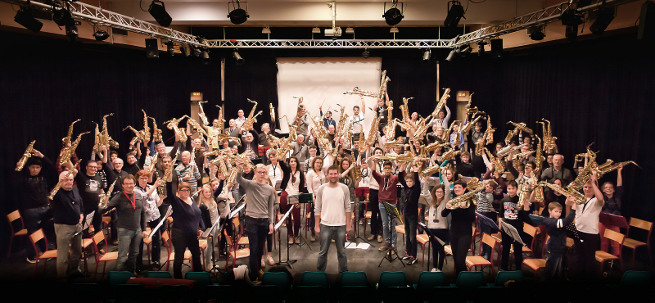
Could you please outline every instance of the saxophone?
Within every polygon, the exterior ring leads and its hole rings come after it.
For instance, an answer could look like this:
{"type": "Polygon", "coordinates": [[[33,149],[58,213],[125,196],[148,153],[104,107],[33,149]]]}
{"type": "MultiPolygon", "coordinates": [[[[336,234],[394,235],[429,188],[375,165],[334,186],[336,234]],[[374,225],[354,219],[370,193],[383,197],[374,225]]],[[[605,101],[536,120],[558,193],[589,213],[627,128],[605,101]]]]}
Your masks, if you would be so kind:
{"type": "Polygon", "coordinates": [[[158,159],[159,153],[156,152],[151,158],[150,164],[148,168],[148,172],[151,176],[152,175],[155,173],[157,160],[158,159]]]}
{"type": "Polygon", "coordinates": [[[394,138],[395,136],[395,126],[396,126],[395,122],[393,118],[393,101],[389,99],[388,104],[389,104],[387,108],[387,125],[385,126],[386,132],[386,137],[389,138],[394,138]]]}
{"type": "Polygon", "coordinates": [[[148,117],[145,111],[145,110],[142,109],[143,115],[143,124],[142,137],[144,141],[149,141],[151,135],[150,128],[148,124],[148,117]]]}
{"type": "Polygon", "coordinates": [[[565,189],[557,185],[542,181],[542,182],[538,183],[549,188],[567,197],[567,198],[571,198],[575,200],[576,204],[583,204],[586,202],[586,198],[583,194],[578,191],[565,189]]]}
{"type": "Polygon", "coordinates": [[[462,202],[466,202],[466,208],[470,207],[471,201],[472,198],[484,189],[484,187],[482,186],[475,189],[469,191],[461,195],[449,200],[446,205],[447,210],[448,209],[456,209],[460,208],[461,201],[462,202]]]}
{"type": "Polygon", "coordinates": [[[153,138],[154,142],[163,142],[162,133],[162,132],[157,126],[157,125],[156,121],[154,117],[150,117],[148,118],[152,119],[153,125],[153,138]]]}
{"type": "Polygon", "coordinates": [[[441,160],[443,161],[450,160],[454,159],[456,155],[460,154],[463,151],[459,150],[450,149],[441,156],[441,160]]]}
{"type": "Polygon", "coordinates": [[[107,145],[115,149],[119,149],[119,143],[117,142],[109,136],[108,132],[107,117],[112,115],[113,117],[114,113],[110,113],[103,116],[103,125],[101,133],[102,143],[102,144],[107,145]]]}
{"type": "Polygon", "coordinates": [[[66,166],[66,163],[70,160],[72,156],[75,152],[81,140],[81,137],[86,134],[91,132],[88,131],[81,133],[77,136],[76,140],[71,143],[71,145],[62,149],[59,165],[64,166],[66,166]]]}
{"type": "Polygon", "coordinates": [[[541,171],[543,167],[543,162],[547,160],[545,158],[543,155],[542,146],[542,142],[541,138],[537,135],[535,133],[535,137],[536,137],[538,141],[537,146],[535,152],[535,171],[540,172],[542,172],[541,171]]]}
{"type": "Polygon", "coordinates": [[[487,116],[487,127],[483,136],[485,143],[483,144],[487,145],[492,144],[494,140],[493,137],[494,131],[495,133],[495,128],[492,127],[491,120],[490,116],[487,116]]]}
{"type": "Polygon", "coordinates": [[[381,119],[381,115],[378,115],[371,125],[370,128],[368,135],[366,138],[366,145],[369,146],[373,146],[376,140],[377,140],[377,136],[379,125],[381,119]]]}
{"type": "MultiPolygon", "coordinates": [[[[165,196],[166,194],[166,190],[165,185],[168,179],[172,174],[173,169],[178,157],[178,155],[177,154],[171,162],[169,166],[164,172],[163,181],[162,183],[157,189],[160,196],[165,196]]],[[[159,179],[159,175],[157,172],[157,176],[159,179]]]]}
{"type": "Polygon", "coordinates": [[[183,130],[178,127],[178,125],[184,118],[188,118],[187,114],[182,116],[182,117],[176,119],[174,118],[165,122],[164,122],[169,130],[173,130],[178,136],[179,140],[182,142],[186,142],[188,138],[186,134],[183,130]]]}
{"type": "Polygon", "coordinates": [[[383,99],[387,90],[388,83],[390,80],[390,79],[387,75],[386,76],[387,72],[385,69],[382,73],[380,88],[377,96],[379,99],[383,99]]]}
{"type": "Polygon", "coordinates": [[[542,117],[541,121],[536,122],[542,125],[543,147],[543,151],[547,153],[551,153],[555,151],[557,148],[555,141],[556,141],[557,137],[553,137],[551,128],[550,121],[543,118],[542,117]]]}
{"type": "MultiPolygon", "coordinates": [[[[329,139],[329,134],[328,134],[326,129],[316,121],[315,117],[314,117],[310,114],[308,114],[308,116],[314,125],[316,127],[312,128],[316,131],[316,137],[317,143],[321,149],[322,148],[326,153],[329,153],[333,149],[331,143],[329,139]]],[[[283,142],[286,144],[287,140],[283,142]]],[[[278,159],[279,157],[279,152],[278,154],[278,159]]],[[[282,146],[282,144],[279,145],[282,146]]]]}
{"type": "Polygon", "coordinates": [[[441,143],[438,141],[436,141],[426,146],[425,149],[426,152],[431,152],[435,150],[440,147],[443,148],[449,145],[449,142],[441,143]]]}
{"type": "Polygon", "coordinates": [[[204,135],[203,139],[209,137],[208,133],[206,131],[202,125],[200,125],[200,123],[193,118],[189,117],[188,120],[192,127],[196,129],[203,137],[204,135]]]}
{"type": "Polygon", "coordinates": [[[609,159],[604,163],[599,165],[596,168],[598,178],[600,178],[604,175],[610,172],[618,169],[619,167],[624,166],[628,164],[633,164],[638,167],[640,166],[635,162],[633,161],[626,161],[617,163],[613,163],[613,161],[609,159]]]}
{"type": "Polygon", "coordinates": [[[219,111],[217,120],[219,125],[218,128],[219,133],[223,133],[224,129],[224,125],[226,121],[224,118],[224,105],[222,106],[216,105],[219,111]]]}
{"type": "Polygon", "coordinates": [[[271,122],[274,122],[276,118],[275,113],[274,107],[272,103],[269,103],[269,112],[271,120],[271,122]]]}
{"type": "MultiPolygon", "coordinates": [[[[49,200],[53,200],[56,194],[60,189],[63,183],[63,179],[59,179],[57,183],[53,189],[51,191],[48,197],[49,200]]],[[[73,175],[72,170],[72,169],[68,171],[68,173],[67,177],[69,177],[73,175]]],[[[78,160],[78,162],[73,166],[78,166],[81,161],[82,160],[78,160]]]]}
{"type": "Polygon", "coordinates": [[[413,99],[413,97],[407,98],[403,97],[403,104],[399,105],[399,109],[401,110],[402,117],[402,121],[410,121],[410,116],[408,106],[408,101],[412,99],[413,99]]]}
{"type": "Polygon", "coordinates": [[[413,138],[415,140],[419,140],[425,136],[430,126],[427,122],[427,120],[421,117],[418,121],[416,125],[416,129],[414,133],[413,138]]]}
{"type": "Polygon", "coordinates": [[[81,121],[81,119],[77,119],[70,124],[68,129],[67,136],[63,138],[62,139],[62,143],[64,147],[69,146],[67,145],[71,143],[73,132],[75,122],[76,123],[80,121],[81,121]]]}
{"type": "Polygon", "coordinates": [[[256,117],[260,115],[263,111],[259,111],[256,115],[255,113],[258,102],[250,99],[247,99],[247,101],[254,104],[246,120],[242,125],[241,128],[242,132],[249,131],[253,129],[253,126],[256,121],[257,123],[256,117]]]}
{"type": "Polygon", "coordinates": [[[33,147],[36,141],[37,140],[33,140],[28,146],[23,154],[17,163],[17,165],[15,169],[15,171],[22,171],[23,168],[27,161],[31,156],[32,150],[33,152],[33,147]]]}
{"type": "Polygon", "coordinates": [[[101,209],[103,209],[107,208],[108,203],[111,196],[114,190],[115,185],[118,178],[115,180],[114,180],[108,189],[106,193],[103,193],[99,194],[100,199],[98,207],[101,209]]]}
{"type": "Polygon", "coordinates": [[[510,121],[508,121],[507,124],[511,124],[516,128],[514,129],[519,129],[519,130],[527,133],[530,135],[532,135],[534,133],[532,129],[528,128],[526,124],[522,122],[518,123],[510,121]]]}
{"type": "Polygon", "coordinates": [[[375,98],[378,98],[379,96],[379,92],[378,94],[368,91],[362,90],[357,87],[355,87],[351,90],[346,92],[344,92],[344,94],[357,95],[375,98]]]}
{"type": "Polygon", "coordinates": [[[533,190],[535,192],[535,196],[534,196],[536,201],[542,203],[545,201],[544,193],[543,189],[543,185],[539,184],[541,183],[536,182],[534,187],[533,190]]]}
{"type": "Polygon", "coordinates": [[[596,161],[596,157],[597,157],[596,153],[590,150],[590,145],[587,148],[587,155],[589,155],[588,161],[583,168],[583,170],[578,175],[571,183],[566,186],[567,189],[573,191],[578,191],[590,180],[590,176],[597,165],[596,161]]]}
{"type": "Polygon", "coordinates": [[[482,115],[479,115],[470,121],[465,124],[461,131],[462,131],[463,134],[468,134],[473,127],[482,117],[482,115]]]}
{"type": "Polygon", "coordinates": [[[450,96],[449,94],[450,92],[450,88],[446,88],[441,98],[438,102],[434,110],[431,115],[434,119],[437,119],[438,118],[438,114],[443,108],[444,107],[447,100],[450,96]]]}
{"type": "Polygon", "coordinates": [[[498,157],[493,156],[489,150],[485,147],[484,150],[487,155],[488,158],[492,164],[495,172],[502,173],[505,171],[505,164],[500,156],[498,157]]]}
{"type": "Polygon", "coordinates": [[[430,176],[440,171],[441,170],[441,166],[439,164],[435,164],[422,170],[421,172],[423,176],[430,176]]]}
{"type": "Polygon", "coordinates": [[[207,101],[200,101],[198,102],[199,110],[199,118],[200,118],[203,125],[209,125],[209,122],[207,117],[204,111],[204,109],[202,105],[203,103],[207,103],[207,101]]]}
{"type": "Polygon", "coordinates": [[[132,131],[135,135],[131,140],[129,144],[130,147],[134,146],[137,142],[139,142],[143,141],[142,134],[131,126],[129,125],[122,130],[124,131],[128,129],[132,131]]]}
{"type": "MultiPolygon", "coordinates": [[[[302,111],[304,109],[304,105],[302,104],[303,98],[304,97],[299,97],[298,100],[298,104],[296,116],[295,116],[293,124],[291,126],[295,127],[296,129],[299,127],[300,127],[302,111]]],[[[288,122],[287,120],[287,124],[289,124],[288,122]]]]}

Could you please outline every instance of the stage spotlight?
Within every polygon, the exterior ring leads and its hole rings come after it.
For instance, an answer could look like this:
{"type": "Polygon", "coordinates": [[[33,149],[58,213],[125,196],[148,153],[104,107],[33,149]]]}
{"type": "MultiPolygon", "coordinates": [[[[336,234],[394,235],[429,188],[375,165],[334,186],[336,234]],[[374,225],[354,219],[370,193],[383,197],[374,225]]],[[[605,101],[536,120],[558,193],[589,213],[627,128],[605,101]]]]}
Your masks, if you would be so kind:
{"type": "Polygon", "coordinates": [[[452,49],[449,53],[445,60],[450,62],[451,61],[453,60],[455,56],[457,51],[455,50],[457,49],[452,49]]]}
{"type": "Polygon", "coordinates": [[[370,55],[370,51],[368,49],[364,49],[364,51],[362,53],[362,57],[364,58],[368,58],[370,55]]]}
{"type": "Polygon", "coordinates": [[[394,34],[399,33],[399,29],[396,27],[394,26],[390,28],[390,33],[394,34]]]}
{"type": "Polygon", "coordinates": [[[544,27],[545,26],[532,26],[527,29],[527,33],[529,37],[533,40],[542,40],[545,38],[544,27]]]}
{"type": "Polygon", "coordinates": [[[20,8],[20,10],[15,14],[14,21],[20,24],[29,30],[36,33],[40,31],[43,25],[43,23],[33,17],[32,12],[29,6],[29,0],[28,3],[20,8]]]}
{"type": "Polygon", "coordinates": [[[448,6],[448,11],[444,24],[445,27],[450,28],[456,28],[461,18],[464,17],[464,9],[460,2],[461,1],[449,1],[448,6]]]}
{"type": "Polygon", "coordinates": [[[401,21],[404,17],[400,9],[397,8],[397,0],[393,0],[393,6],[389,9],[382,15],[385,19],[386,23],[391,26],[396,25],[401,22],[401,21]]]}
{"type": "Polygon", "coordinates": [[[246,61],[245,60],[236,50],[234,51],[233,51],[232,55],[235,61],[238,65],[242,64],[246,61]]]}
{"type": "Polygon", "coordinates": [[[180,50],[182,54],[186,57],[189,57],[190,55],[190,48],[188,44],[182,44],[184,45],[180,45],[180,50]]]}
{"type": "Polygon", "coordinates": [[[171,56],[175,55],[174,54],[174,45],[175,45],[173,41],[169,41],[165,43],[167,47],[167,53],[171,56]]]}
{"type": "Polygon", "coordinates": [[[487,43],[483,40],[479,42],[478,43],[478,56],[482,56],[481,57],[485,55],[485,46],[487,43]]]}
{"type": "Polygon", "coordinates": [[[229,12],[228,16],[233,24],[241,24],[245,22],[249,17],[248,13],[244,9],[240,8],[240,5],[238,0],[231,2],[233,7],[235,6],[235,1],[236,3],[236,8],[229,12]]]}
{"type": "Polygon", "coordinates": [[[576,9],[569,8],[562,13],[561,17],[562,24],[566,26],[565,35],[568,40],[573,41],[577,38],[578,26],[584,22],[583,17],[576,9]]]}
{"type": "Polygon", "coordinates": [[[316,27],[315,27],[313,28],[312,29],[312,34],[320,34],[321,32],[320,28],[316,27]]]}
{"type": "Polygon", "coordinates": [[[350,27],[348,27],[347,29],[346,27],[345,33],[348,34],[355,34],[355,32],[354,28],[350,27]]]}
{"type": "Polygon", "coordinates": [[[73,21],[68,24],[65,25],[66,32],[66,36],[72,41],[74,41],[77,39],[79,32],[78,34],[78,29],[74,21],[73,21]]]}
{"type": "Polygon", "coordinates": [[[264,27],[262,30],[262,34],[271,34],[271,32],[270,27],[264,27]]]}
{"type": "Polygon", "coordinates": [[[103,30],[96,30],[93,35],[97,41],[102,41],[106,40],[109,36],[109,34],[107,31],[103,30]]]}
{"type": "Polygon", "coordinates": [[[146,51],[146,57],[149,58],[159,58],[158,41],[156,38],[147,38],[145,39],[146,51]]]}
{"type": "Polygon", "coordinates": [[[422,59],[423,61],[427,61],[430,60],[431,56],[431,50],[429,49],[425,51],[424,51],[422,59]]]}
{"type": "Polygon", "coordinates": [[[203,48],[201,52],[201,57],[206,60],[208,60],[210,58],[208,49],[204,48],[203,48]]]}
{"type": "Polygon", "coordinates": [[[73,22],[72,16],[69,10],[67,9],[61,8],[57,8],[53,10],[53,15],[52,20],[59,26],[65,26],[73,22]]]}
{"type": "Polygon", "coordinates": [[[610,7],[603,4],[597,11],[590,13],[590,17],[594,19],[594,20],[590,27],[590,31],[595,34],[602,34],[609,25],[614,18],[616,13],[616,7],[610,7]]]}
{"type": "Polygon", "coordinates": [[[172,20],[171,16],[166,12],[164,3],[162,1],[154,0],[153,0],[148,9],[149,12],[161,26],[167,27],[171,24],[172,20]]]}
{"type": "Polygon", "coordinates": [[[192,52],[194,57],[200,57],[202,53],[202,51],[199,47],[191,46],[192,52]]]}

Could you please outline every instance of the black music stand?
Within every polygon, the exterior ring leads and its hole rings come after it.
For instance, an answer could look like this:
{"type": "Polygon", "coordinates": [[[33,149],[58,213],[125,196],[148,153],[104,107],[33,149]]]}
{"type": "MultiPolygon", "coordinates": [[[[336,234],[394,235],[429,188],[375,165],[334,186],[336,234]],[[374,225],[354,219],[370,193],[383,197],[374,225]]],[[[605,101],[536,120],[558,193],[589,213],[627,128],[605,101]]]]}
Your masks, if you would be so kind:
{"type": "MultiPolygon", "coordinates": [[[[91,226],[95,212],[95,210],[85,216],[85,220],[83,221],[83,225],[81,230],[80,231],[75,233],[74,236],[76,236],[83,232],[91,226]]],[[[88,272],[88,268],[87,259],[85,256],[84,261],[84,272],[82,273],[87,274],[88,272]]],[[[83,254],[86,255],[86,252],[84,251],[84,247],[82,247],[83,251],[83,254]]]]}
{"type": "Polygon", "coordinates": [[[444,246],[445,242],[441,239],[435,235],[431,233],[429,229],[424,222],[419,222],[418,225],[422,227],[424,231],[428,236],[428,254],[427,267],[426,271],[430,271],[430,265],[431,247],[431,243],[430,239],[433,238],[442,246],[444,246]]]}
{"type": "MultiPolygon", "coordinates": [[[[387,213],[387,215],[390,221],[390,224],[394,225],[392,228],[395,228],[395,221],[399,221],[402,225],[402,220],[397,209],[387,202],[382,202],[387,213]]],[[[401,264],[405,267],[405,263],[401,261],[401,259],[397,253],[397,251],[394,244],[387,251],[383,257],[380,261],[378,266],[379,268],[385,259],[391,263],[395,260],[399,260],[401,264]]]]}
{"type": "MultiPolygon", "coordinates": [[[[147,238],[150,240],[151,240],[154,233],[166,222],[168,217],[172,215],[172,206],[169,205],[165,214],[163,218],[161,218],[159,222],[155,227],[156,228],[152,229],[147,238]]],[[[155,269],[160,270],[163,265],[162,263],[159,268],[157,268],[155,269]]],[[[164,263],[169,262],[167,259],[164,263]]]]}
{"type": "MultiPolygon", "coordinates": [[[[313,202],[313,194],[311,193],[301,193],[297,195],[290,195],[288,196],[288,200],[289,204],[293,205],[298,204],[308,205],[308,204],[313,202]],[[294,199],[289,199],[291,198],[296,198],[294,199]]],[[[301,240],[299,246],[301,247],[306,244],[311,251],[311,246],[304,236],[303,236],[301,232],[299,230],[299,234],[298,236],[301,240]]],[[[302,221],[302,219],[306,216],[303,216],[301,211],[301,218],[297,219],[302,221]]],[[[287,222],[288,225],[292,222],[287,222]]],[[[290,216],[288,217],[289,221],[290,221],[290,216]]],[[[296,245],[296,243],[295,243],[291,245],[296,245]]]]}
{"type": "Polygon", "coordinates": [[[289,257],[289,249],[290,245],[288,243],[289,234],[287,232],[287,259],[284,263],[281,259],[281,233],[279,232],[279,228],[281,227],[283,222],[289,217],[291,212],[296,205],[292,204],[287,212],[280,219],[274,226],[274,232],[278,232],[278,260],[277,265],[282,265],[280,264],[286,263],[289,267],[293,268],[292,264],[296,262],[298,260],[290,260],[289,257]]]}

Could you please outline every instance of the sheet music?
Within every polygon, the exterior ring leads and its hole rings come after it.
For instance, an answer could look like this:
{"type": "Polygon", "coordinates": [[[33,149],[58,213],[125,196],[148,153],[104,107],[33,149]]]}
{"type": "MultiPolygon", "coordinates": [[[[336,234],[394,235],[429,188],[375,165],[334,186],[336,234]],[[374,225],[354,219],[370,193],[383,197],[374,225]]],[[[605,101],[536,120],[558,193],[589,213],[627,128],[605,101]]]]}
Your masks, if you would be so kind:
{"type": "Polygon", "coordinates": [[[152,229],[152,230],[148,236],[148,239],[151,240],[153,235],[154,235],[154,232],[158,230],[172,213],[172,208],[173,207],[169,206],[165,214],[165,215],[160,221],[154,229],[152,229]]]}
{"type": "Polygon", "coordinates": [[[285,214],[275,225],[274,228],[274,230],[277,230],[283,223],[288,217],[295,206],[295,205],[292,204],[288,211],[285,214]]]}

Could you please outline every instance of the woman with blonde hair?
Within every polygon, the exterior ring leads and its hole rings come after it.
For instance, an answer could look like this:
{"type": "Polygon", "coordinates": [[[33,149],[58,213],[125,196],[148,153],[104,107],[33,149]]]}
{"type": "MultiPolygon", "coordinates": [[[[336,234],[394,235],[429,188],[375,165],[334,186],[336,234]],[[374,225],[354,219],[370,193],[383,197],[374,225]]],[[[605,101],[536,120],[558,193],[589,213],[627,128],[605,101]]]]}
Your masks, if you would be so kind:
{"type": "MultiPolygon", "coordinates": [[[[447,179],[444,179],[444,183],[434,186],[430,192],[431,198],[427,201],[428,203],[425,213],[427,220],[426,225],[430,233],[445,242],[449,242],[449,227],[447,218],[442,216],[442,212],[445,208],[447,201],[449,201],[451,196],[449,183],[447,179]]],[[[446,257],[443,244],[437,241],[434,237],[430,237],[430,242],[433,247],[432,252],[433,261],[432,270],[433,272],[442,270],[445,257],[446,257]]]]}
{"type": "MultiPolygon", "coordinates": [[[[201,212],[202,219],[206,228],[210,229],[219,218],[219,212],[218,205],[214,199],[210,184],[204,184],[200,189],[200,190],[195,201],[201,212]]],[[[208,272],[211,268],[211,258],[214,253],[214,245],[211,245],[212,241],[209,237],[212,237],[216,244],[220,230],[216,227],[207,237],[208,244],[205,253],[205,258],[204,263],[208,272]]]]}

